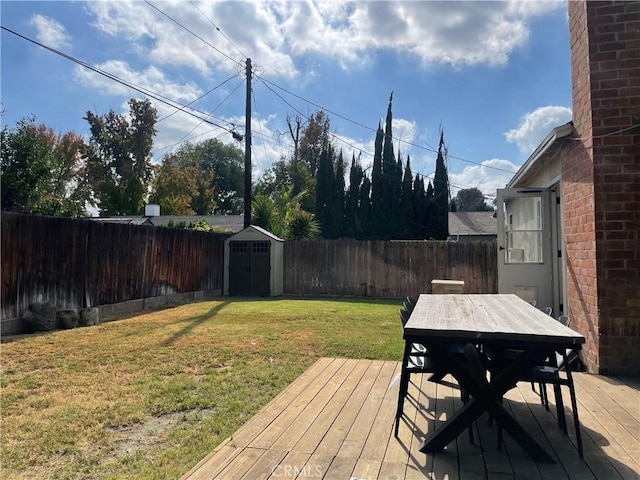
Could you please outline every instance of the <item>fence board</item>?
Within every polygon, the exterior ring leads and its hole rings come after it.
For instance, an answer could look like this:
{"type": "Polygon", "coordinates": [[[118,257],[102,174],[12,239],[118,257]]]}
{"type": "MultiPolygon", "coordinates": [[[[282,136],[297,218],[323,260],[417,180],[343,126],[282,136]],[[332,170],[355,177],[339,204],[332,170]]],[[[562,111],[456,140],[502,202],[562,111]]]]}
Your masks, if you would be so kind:
{"type": "Polygon", "coordinates": [[[465,291],[469,293],[497,293],[497,253],[495,243],[489,242],[460,243],[424,241],[359,241],[348,239],[341,240],[287,241],[284,246],[284,293],[291,295],[337,295],[383,297],[400,297],[430,292],[432,279],[453,279],[465,281],[465,291]]]}

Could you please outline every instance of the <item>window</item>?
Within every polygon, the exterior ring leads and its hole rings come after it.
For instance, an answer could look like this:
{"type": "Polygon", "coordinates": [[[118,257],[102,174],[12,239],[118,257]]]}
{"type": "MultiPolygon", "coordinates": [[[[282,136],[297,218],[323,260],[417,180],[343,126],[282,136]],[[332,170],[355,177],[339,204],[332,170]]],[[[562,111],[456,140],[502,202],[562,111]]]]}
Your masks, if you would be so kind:
{"type": "Polygon", "coordinates": [[[527,196],[508,199],[504,201],[503,207],[505,216],[508,220],[505,231],[506,238],[505,263],[543,263],[542,246],[542,229],[543,223],[542,200],[541,196],[527,196]]]}
{"type": "Polygon", "coordinates": [[[231,253],[236,254],[244,254],[248,253],[248,242],[231,242],[231,253]]]}
{"type": "Polygon", "coordinates": [[[260,254],[268,254],[269,252],[269,243],[268,241],[262,242],[258,242],[258,241],[253,243],[253,253],[260,254]]]}

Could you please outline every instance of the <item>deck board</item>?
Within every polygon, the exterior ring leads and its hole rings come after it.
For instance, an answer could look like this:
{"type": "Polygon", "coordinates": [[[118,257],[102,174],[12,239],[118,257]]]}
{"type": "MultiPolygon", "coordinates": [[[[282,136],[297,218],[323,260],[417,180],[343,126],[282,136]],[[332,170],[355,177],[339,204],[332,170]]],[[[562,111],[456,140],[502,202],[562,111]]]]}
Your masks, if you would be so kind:
{"type": "Polygon", "coordinates": [[[585,454],[584,461],[578,458],[568,391],[562,390],[568,424],[568,436],[558,428],[554,404],[547,412],[529,383],[522,383],[505,395],[505,406],[557,462],[553,464],[536,463],[505,433],[503,445],[498,449],[496,425],[490,426],[486,413],[475,422],[473,444],[465,431],[441,453],[425,455],[418,450],[425,436],[462,406],[459,391],[455,387],[428,382],[428,375],[412,375],[398,437],[393,435],[400,366],[395,362],[323,358],[319,360],[230,437],[223,442],[184,476],[183,480],[228,479],[336,478],[381,479],[389,478],[426,479],[554,480],[559,479],[640,479],[640,394],[636,380],[574,373],[585,454]]]}

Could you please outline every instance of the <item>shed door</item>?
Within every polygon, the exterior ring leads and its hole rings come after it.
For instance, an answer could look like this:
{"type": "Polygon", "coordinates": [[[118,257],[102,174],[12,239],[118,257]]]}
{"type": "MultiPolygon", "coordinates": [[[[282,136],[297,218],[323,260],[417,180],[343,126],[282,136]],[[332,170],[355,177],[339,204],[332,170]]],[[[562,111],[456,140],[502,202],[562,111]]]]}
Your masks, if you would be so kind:
{"type": "Polygon", "coordinates": [[[552,306],[555,316],[558,316],[556,296],[554,290],[554,258],[552,246],[552,227],[551,192],[547,189],[499,189],[497,193],[498,261],[498,284],[500,293],[514,293],[527,301],[535,301],[538,308],[552,306]]]}
{"type": "Polygon", "coordinates": [[[270,241],[231,241],[230,246],[229,279],[229,295],[247,295],[270,296],[270,241]]]}

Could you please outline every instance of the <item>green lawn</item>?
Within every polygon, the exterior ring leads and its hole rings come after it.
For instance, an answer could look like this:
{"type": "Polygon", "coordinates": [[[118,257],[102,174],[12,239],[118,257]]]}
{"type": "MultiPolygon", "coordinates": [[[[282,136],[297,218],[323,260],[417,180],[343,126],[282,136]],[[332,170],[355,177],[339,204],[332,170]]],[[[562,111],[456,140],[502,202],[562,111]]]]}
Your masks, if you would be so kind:
{"type": "Polygon", "coordinates": [[[402,355],[402,334],[397,312],[402,301],[362,299],[226,299],[219,301],[196,303],[144,314],[88,328],[17,337],[1,345],[2,478],[75,479],[172,479],[179,478],[321,356],[400,360],[402,355]]]}

